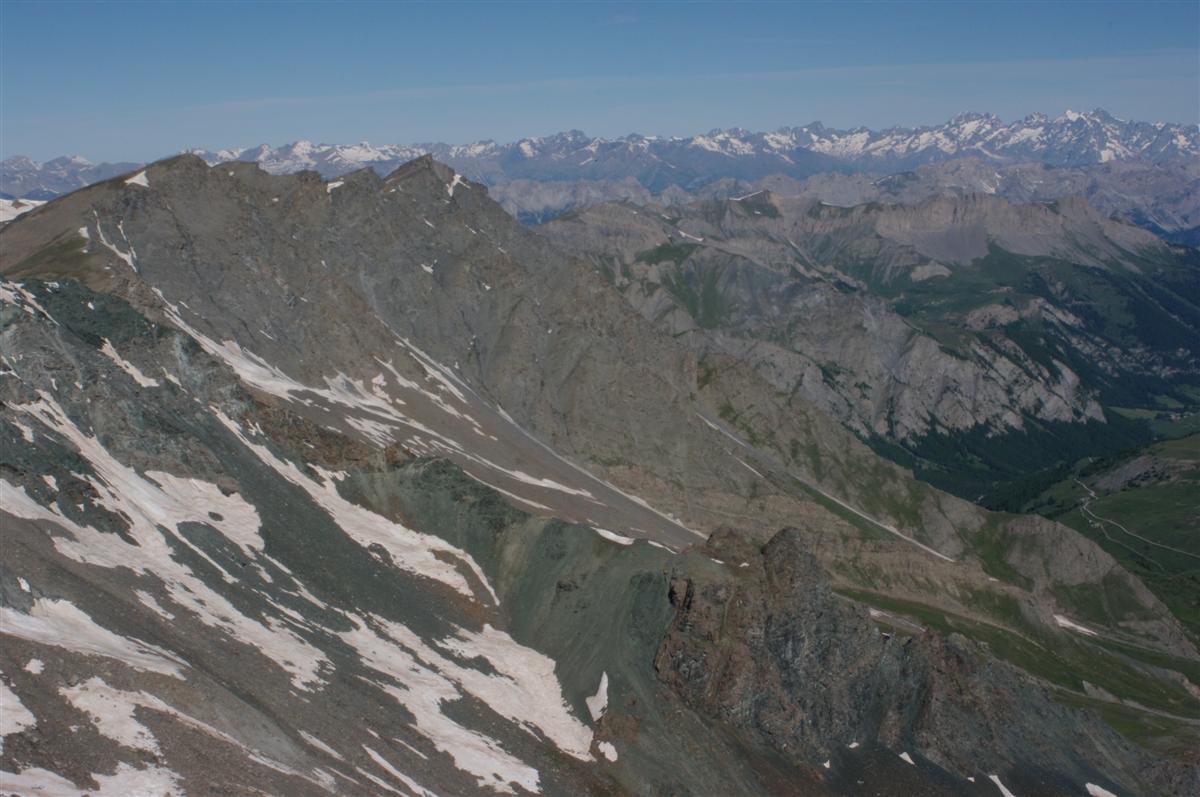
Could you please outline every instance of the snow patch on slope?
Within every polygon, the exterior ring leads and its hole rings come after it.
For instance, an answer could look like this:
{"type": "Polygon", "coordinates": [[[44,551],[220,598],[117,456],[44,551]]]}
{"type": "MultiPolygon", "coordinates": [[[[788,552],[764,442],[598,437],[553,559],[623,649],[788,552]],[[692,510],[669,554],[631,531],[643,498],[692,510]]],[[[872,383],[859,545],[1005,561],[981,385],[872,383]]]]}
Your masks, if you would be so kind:
{"type": "Polygon", "coordinates": [[[480,784],[503,793],[513,793],[511,782],[533,793],[539,790],[540,773],[503,749],[497,740],[471,729],[443,714],[442,706],[471,696],[527,730],[538,730],[567,754],[587,761],[591,732],[569,712],[554,674],[554,661],[514,642],[507,634],[487,626],[480,632],[461,630],[457,636],[436,644],[443,649],[466,658],[481,656],[499,673],[495,676],[462,665],[445,656],[402,624],[372,614],[354,622],[354,630],[342,632],[341,639],[356,651],[364,664],[381,675],[374,683],[414,716],[416,727],[438,749],[450,755],[458,768],[475,776],[480,784]]]}
{"type": "Polygon", "coordinates": [[[135,714],[137,708],[143,705],[158,708],[164,704],[143,692],[137,693],[125,692],[111,687],[98,677],[94,677],[84,682],[59,690],[75,708],[90,716],[100,734],[115,741],[122,746],[157,754],[161,752],[157,740],[151,731],[137,720],[135,714]]]}
{"type": "Polygon", "coordinates": [[[135,380],[141,387],[158,387],[160,383],[156,379],[148,377],[139,369],[133,364],[121,357],[108,339],[104,337],[101,352],[108,357],[135,380]]]}
{"type": "Polygon", "coordinates": [[[0,679],[0,732],[0,752],[3,752],[3,738],[11,734],[19,733],[27,728],[36,726],[36,718],[22,703],[16,693],[9,687],[7,683],[0,679]]]}
{"type": "Polygon", "coordinates": [[[1074,622],[1060,614],[1054,614],[1054,620],[1058,626],[1070,630],[1089,636],[1098,636],[1097,632],[1074,622]]]}
{"type": "Polygon", "coordinates": [[[586,704],[593,719],[598,721],[606,710],[608,702],[608,677],[606,671],[602,673],[596,694],[586,699],[586,704]]]}
{"type": "Polygon", "coordinates": [[[58,552],[77,561],[157,576],[170,598],[206,625],[226,631],[233,639],[257,648],[264,657],[284,668],[299,689],[318,682],[321,668],[330,664],[324,655],[278,618],[268,617],[262,622],[241,613],[233,603],[174,557],[172,544],[185,546],[213,566],[232,590],[240,581],[178,530],[181,523],[199,523],[211,526],[239,548],[247,560],[254,562],[263,548],[258,513],[238,495],[226,496],[214,485],[161,472],[150,472],[143,476],[116,460],[96,439],[81,432],[49,394],[42,392],[40,401],[29,405],[17,405],[13,408],[34,417],[72,443],[97,474],[83,477],[96,491],[96,503],[127,520],[134,544],[73,522],[57,509],[42,507],[16,488],[8,488],[22,500],[6,502],[6,510],[24,518],[53,522],[70,534],[53,538],[58,552]]]}
{"type": "Polygon", "coordinates": [[[1086,787],[1087,792],[1090,797],[1117,797],[1117,795],[1110,791],[1100,786],[1087,782],[1086,787]]]}
{"type": "Polygon", "coordinates": [[[45,202],[29,199],[0,199],[0,224],[11,221],[23,214],[30,211],[43,204],[45,202]]]}
{"type": "Polygon", "coordinates": [[[990,774],[989,778],[997,787],[1000,791],[1003,797],[1015,797],[1015,795],[1008,789],[1005,786],[1001,781],[1000,777],[995,774],[990,774]]]}
{"type": "Polygon", "coordinates": [[[222,424],[240,439],[242,443],[266,465],[285,479],[303,490],[319,506],[323,509],[340,529],[366,549],[378,545],[388,553],[392,565],[402,570],[438,581],[469,597],[475,597],[475,590],[455,565],[444,559],[448,557],[463,563],[473,573],[494,603],[498,604],[499,600],[482,570],[469,554],[434,536],[415,531],[344,499],[339,493],[332,480],[315,478],[304,473],[292,463],[275,457],[267,448],[252,441],[235,422],[220,413],[215,413],[222,424]]]}
{"type": "MultiPolygon", "coordinates": [[[[171,653],[139,640],[120,636],[99,625],[75,605],[65,600],[37,599],[27,614],[8,606],[0,607],[0,633],[45,645],[57,647],[82,655],[99,656],[116,660],[136,669],[160,673],[182,679],[181,669],[186,664],[171,653]]],[[[5,510],[15,514],[9,501],[14,495],[10,491],[6,497],[5,510]]],[[[0,482],[11,491],[6,482],[0,482]]]]}
{"type": "Polygon", "coordinates": [[[140,770],[122,761],[112,774],[92,773],[91,778],[100,784],[98,789],[82,789],[60,775],[38,767],[28,768],[15,773],[0,770],[0,781],[6,792],[53,797],[130,797],[134,795],[153,795],[182,794],[175,773],[153,765],[140,770]]]}

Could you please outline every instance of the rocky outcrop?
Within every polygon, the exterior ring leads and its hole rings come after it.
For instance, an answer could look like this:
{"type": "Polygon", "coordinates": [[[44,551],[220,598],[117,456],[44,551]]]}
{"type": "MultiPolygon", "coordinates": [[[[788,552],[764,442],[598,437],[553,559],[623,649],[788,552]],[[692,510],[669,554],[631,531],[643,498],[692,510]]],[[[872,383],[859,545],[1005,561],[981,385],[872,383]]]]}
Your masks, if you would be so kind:
{"type": "Polygon", "coordinates": [[[1195,768],[1156,765],[1105,725],[1053,704],[1044,689],[1023,681],[1016,671],[988,659],[987,653],[963,637],[880,629],[871,618],[878,615],[831,592],[799,529],[785,529],[759,550],[728,529],[711,537],[703,551],[727,566],[720,569],[675,566],[670,583],[670,600],[676,614],[654,661],[658,677],[690,707],[746,734],[783,755],[817,768],[823,760],[841,763],[855,751],[881,747],[937,764],[957,778],[959,790],[995,774],[1016,793],[1070,792],[1070,782],[1097,782],[1099,771],[1109,772],[1108,788],[1126,790],[1148,774],[1172,791],[1200,776],[1195,768]]]}

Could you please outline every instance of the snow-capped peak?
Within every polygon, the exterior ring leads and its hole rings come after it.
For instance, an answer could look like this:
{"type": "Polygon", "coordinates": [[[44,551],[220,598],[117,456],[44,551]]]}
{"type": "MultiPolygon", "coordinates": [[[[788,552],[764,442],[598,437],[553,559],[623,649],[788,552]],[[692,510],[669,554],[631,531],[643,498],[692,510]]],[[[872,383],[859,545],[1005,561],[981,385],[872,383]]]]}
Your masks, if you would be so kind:
{"type": "MultiPolygon", "coordinates": [[[[631,134],[615,138],[590,137],[576,129],[544,137],[526,137],[505,145],[488,139],[457,146],[435,143],[406,145],[382,144],[318,144],[304,138],[285,145],[190,151],[211,164],[233,161],[253,162],[272,174],[316,170],[327,180],[367,166],[385,174],[403,163],[427,154],[446,161],[467,178],[486,183],[513,177],[559,181],[592,175],[616,179],[631,178],[665,184],[664,170],[689,180],[697,176],[735,176],[745,163],[750,172],[761,174],[776,172],[804,177],[817,167],[880,170],[902,170],[959,157],[977,157],[1000,163],[1034,162],[1060,166],[1076,166],[1124,161],[1163,163],[1200,157],[1200,129],[1196,125],[1125,121],[1100,109],[1084,112],[1069,109],[1053,119],[1039,112],[1008,123],[989,113],[964,112],[937,126],[835,129],[819,122],[758,133],[739,128],[715,129],[701,135],[661,137],[631,134]]],[[[92,165],[80,156],[64,157],[41,164],[17,155],[2,162],[4,192],[20,196],[36,192],[51,195],[136,169],[137,163],[92,165]]]]}

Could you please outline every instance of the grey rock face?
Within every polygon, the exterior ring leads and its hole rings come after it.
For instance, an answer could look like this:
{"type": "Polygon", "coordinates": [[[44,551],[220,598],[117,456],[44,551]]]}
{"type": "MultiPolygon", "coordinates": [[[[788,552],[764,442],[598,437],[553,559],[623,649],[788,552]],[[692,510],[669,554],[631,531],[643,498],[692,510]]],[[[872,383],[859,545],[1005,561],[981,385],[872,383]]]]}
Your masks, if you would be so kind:
{"type": "MultiPolygon", "coordinates": [[[[836,761],[839,767],[879,745],[936,763],[954,777],[925,785],[932,791],[963,793],[996,772],[1017,793],[1047,793],[1075,781],[1095,782],[1101,771],[1127,770],[1132,781],[1142,778],[1149,761],[1110,729],[1080,726],[1075,715],[1046,701],[1043,690],[1022,681],[1014,671],[988,660],[986,653],[962,637],[890,632],[871,618],[881,614],[846,601],[830,591],[799,529],[784,529],[759,550],[730,532],[714,534],[703,550],[732,568],[675,567],[669,588],[675,615],[654,663],[659,676],[688,706],[738,728],[788,757],[797,757],[817,770],[823,761],[836,761]]],[[[1166,782],[1187,772],[1168,766],[1158,775],[1166,782]]]]}
{"type": "MultiPolygon", "coordinates": [[[[516,223],[478,185],[425,158],[382,178],[365,170],[328,183],[312,173],[271,177],[249,163],[213,167],[185,156],[74,193],[25,214],[0,231],[1,467],[5,553],[0,568],[4,643],[0,649],[6,707],[20,703],[0,753],[5,788],[210,793],[674,793],[851,792],[866,769],[951,793],[963,780],[928,754],[911,768],[883,733],[870,747],[893,767],[851,755],[835,769],[813,768],[810,749],[787,754],[685,699],[653,667],[675,618],[668,572],[741,567],[692,547],[733,518],[750,546],[797,518],[834,584],[938,601],[946,610],[980,618],[990,601],[1010,608],[1009,629],[1103,663],[1094,685],[1122,700],[1121,658],[1071,638],[1052,618],[1058,611],[1168,655],[1196,655],[1162,606],[1097,547],[1051,522],[994,516],[921,484],[876,457],[808,403],[787,404],[753,370],[735,363],[704,381],[688,349],[644,319],[592,269],[516,223]],[[890,586],[871,575],[885,563],[897,573],[890,586]],[[740,421],[716,410],[737,401],[740,421]],[[1088,611],[1101,586],[1108,602],[1088,611]]],[[[1149,793],[1159,776],[1119,760],[1091,780],[1149,793]]],[[[1166,712],[1190,711],[1175,674],[1139,670],[1166,712]]],[[[838,648],[838,629],[803,613],[789,633],[838,648]]],[[[825,576],[802,562],[803,586],[820,603],[825,576]]],[[[1080,765],[1052,772],[1079,791],[1080,765]]],[[[1102,734],[1093,714],[1075,719],[1102,734]]]]}
{"type": "Polygon", "coordinates": [[[1102,405],[1150,399],[1141,389],[1152,383],[1161,391],[1186,390],[1200,378],[1194,331],[1198,328],[1195,257],[1136,227],[1102,217],[1081,200],[1019,205],[990,196],[935,197],[910,205],[838,207],[763,191],[742,197],[676,206],[603,205],[574,213],[538,229],[562,247],[589,257],[643,315],[706,354],[719,351],[751,365],[780,391],[810,400],[864,437],[879,437],[915,449],[931,435],[1024,433],[1043,424],[1103,424],[1107,418],[1102,405]]]}
{"type": "MultiPolygon", "coordinates": [[[[660,204],[679,204],[702,199],[724,199],[766,190],[781,196],[801,196],[846,208],[870,202],[916,204],[936,196],[996,195],[1017,203],[1053,202],[1070,197],[1082,197],[1103,216],[1117,216],[1180,243],[1195,243],[1195,231],[1200,224],[1200,163],[1190,159],[1170,164],[1115,162],[1085,166],[1051,166],[1039,163],[1006,164],[973,156],[920,166],[907,172],[826,173],[799,180],[780,174],[753,181],[718,179],[680,198],[660,196],[660,204]]],[[[611,196],[621,200],[633,197],[611,196]]]]}
{"type": "MultiPolygon", "coordinates": [[[[901,282],[908,263],[914,280],[950,271],[910,244],[880,244],[861,217],[810,222],[799,211],[778,222],[746,200],[743,208],[714,223],[706,214],[711,208],[654,211],[617,208],[610,220],[598,209],[544,228],[563,247],[595,256],[599,269],[609,275],[641,313],[692,345],[701,357],[718,350],[755,364],[777,391],[816,403],[861,430],[909,439],[937,429],[962,430],[990,424],[1000,429],[1021,427],[1024,413],[1046,420],[1080,421],[1099,417],[1099,407],[1069,364],[1043,366],[1014,345],[1001,348],[991,336],[966,351],[955,350],[899,315],[885,302],[847,289],[866,281],[834,267],[821,271],[818,260],[802,260],[792,244],[815,236],[841,237],[833,246],[859,247],[846,255],[857,263],[880,263],[881,279],[892,273],[901,282]],[[581,229],[594,237],[581,246],[572,237],[581,229]],[[788,238],[788,224],[798,224],[800,231],[788,238]]],[[[903,218],[887,234],[921,239],[931,252],[986,251],[989,232],[975,220],[966,220],[967,235],[939,233],[937,219],[921,220],[919,229],[903,218]]],[[[1015,220],[1010,230],[1037,230],[1015,220]]],[[[1036,298],[1029,299],[1030,312],[1042,312],[1036,298]]],[[[1162,248],[1147,235],[1144,241],[1162,248]]],[[[1061,313],[1065,326],[1072,317],[1061,313]]]]}

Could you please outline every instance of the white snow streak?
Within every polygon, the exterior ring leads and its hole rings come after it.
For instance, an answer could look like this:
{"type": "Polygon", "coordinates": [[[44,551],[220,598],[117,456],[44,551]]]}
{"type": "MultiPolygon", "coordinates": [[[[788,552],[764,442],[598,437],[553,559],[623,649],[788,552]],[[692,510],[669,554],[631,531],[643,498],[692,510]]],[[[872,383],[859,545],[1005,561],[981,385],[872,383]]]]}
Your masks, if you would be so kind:
{"type": "Polygon", "coordinates": [[[57,325],[57,323],[41,305],[33,294],[20,283],[7,281],[0,284],[0,301],[19,307],[26,313],[35,317],[40,312],[42,316],[52,321],[57,325]]]}
{"type": "Polygon", "coordinates": [[[593,719],[598,721],[604,713],[607,707],[608,699],[608,677],[606,671],[602,673],[596,694],[586,699],[586,704],[593,719]]]}
{"type": "Polygon", "coordinates": [[[993,774],[988,776],[990,778],[1000,791],[1003,797],[1016,797],[1013,793],[1007,789],[1001,781],[998,775],[993,774]]]}
{"type": "Polygon", "coordinates": [[[411,791],[420,797],[435,797],[432,793],[398,770],[380,754],[368,746],[364,745],[362,747],[375,762],[390,775],[401,782],[411,791]]]}
{"type": "Polygon", "coordinates": [[[634,541],[633,539],[602,528],[593,527],[597,534],[606,539],[617,544],[625,546],[631,545],[634,541]]]}
{"type": "Polygon", "coordinates": [[[1117,797],[1117,795],[1102,787],[1091,783],[1086,783],[1086,789],[1090,797],[1117,797]]]}
{"type": "Polygon", "coordinates": [[[158,387],[160,383],[156,379],[148,377],[134,365],[121,357],[107,338],[104,338],[101,352],[112,360],[124,371],[128,374],[142,387],[158,387]]]}
{"type": "Polygon", "coordinates": [[[0,781],[5,791],[47,797],[124,797],[153,795],[182,794],[177,777],[174,772],[154,766],[139,770],[124,762],[120,762],[113,774],[92,773],[92,779],[100,784],[99,789],[81,789],[65,778],[53,772],[37,767],[29,768],[17,773],[0,771],[0,781]]]}
{"type": "Polygon", "coordinates": [[[93,211],[98,236],[101,244],[107,248],[120,259],[128,265],[134,272],[138,272],[139,270],[136,264],[136,256],[131,245],[129,252],[125,252],[116,247],[116,245],[108,240],[104,233],[103,229],[96,211],[93,211]]]}
{"type": "MultiPolygon", "coordinates": [[[[167,651],[132,638],[119,636],[94,622],[90,617],[70,602],[63,600],[37,599],[27,615],[8,606],[0,607],[0,628],[3,634],[50,646],[55,646],[83,655],[106,657],[120,661],[133,668],[183,678],[180,669],[185,664],[167,651]]],[[[11,511],[11,505],[6,502],[6,510],[11,511]]]]}
{"type": "Polygon", "coordinates": [[[298,733],[308,744],[334,758],[340,761],[344,761],[344,757],[331,747],[314,735],[299,729],[298,733]]]}
{"type": "Polygon", "coordinates": [[[487,626],[480,632],[463,631],[438,645],[462,657],[483,656],[500,675],[493,676],[459,664],[455,659],[448,659],[405,626],[373,615],[341,635],[342,640],[356,650],[364,665],[385,676],[376,685],[414,715],[416,727],[439,750],[449,754],[458,768],[475,776],[480,784],[501,792],[512,793],[511,782],[535,793],[539,788],[539,772],[504,750],[496,740],[460,725],[442,712],[442,706],[470,695],[525,729],[536,729],[568,754],[587,761],[591,732],[569,712],[554,673],[554,661],[516,643],[506,634],[487,626]]]}
{"type": "Polygon", "coordinates": [[[293,463],[279,459],[266,448],[250,440],[239,426],[226,416],[216,413],[219,420],[232,432],[266,465],[288,481],[304,490],[315,503],[323,509],[340,529],[366,549],[378,544],[388,553],[392,564],[399,569],[439,581],[469,597],[475,597],[475,591],[459,569],[439,556],[447,555],[462,562],[470,569],[496,605],[499,600],[482,570],[468,554],[435,536],[415,531],[344,499],[331,480],[318,480],[300,471],[293,463]]]}
{"type": "Polygon", "coordinates": [[[0,753],[3,749],[3,737],[20,732],[25,729],[36,725],[36,718],[21,702],[19,698],[4,681],[0,679],[0,735],[0,753]]]}
{"type": "Polygon", "coordinates": [[[470,187],[461,175],[455,173],[451,182],[447,187],[448,193],[452,198],[456,187],[461,186],[470,190],[470,187]]]}
{"type": "Polygon", "coordinates": [[[1054,619],[1057,625],[1063,628],[1069,629],[1088,636],[1098,636],[1097,632],[1074,622],[1064,616],[1059,614],[1055,614],[1054,619]]]}
{"type": "Polygon", "coordinates": [[[13,407],[36,418],[71,442],[94,469],[97,475],[83,477],[96,491],[96,503],[127,520],[134,544],[77,524],[54,509],[43,507],[28,497],[23,490],[9,487],[16,499],[6,501],[5,510],[24,518],[53,522],[70,534],[54,537],[57,551],[73,560],[110,568],[127,568],[135,572],[157,575],[172,601],[188,609],[204,624],[224,630],[235,640],[258,648],[264,656],[289,672],[295,685],[301,688],[319,681],[319,669],[329,663],[324,654],[274,617],[261,622],[241,613],[232,603],[174,557],[171,542],[185,545],[215,568],[227,584],[236,584],[239,580],[177,530],[180,524],[191,522],[208,524],[241,549],[246,558],[254,562],[263,549],[257,512],[237,494],[226,496],[213,484],[155,471],[142,475],[116,460],[97,440],[78,429],[52,397],[42,391],[40,402],[13,407]]]}

